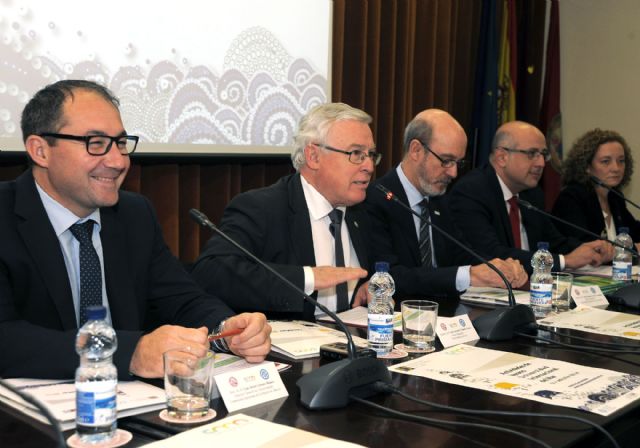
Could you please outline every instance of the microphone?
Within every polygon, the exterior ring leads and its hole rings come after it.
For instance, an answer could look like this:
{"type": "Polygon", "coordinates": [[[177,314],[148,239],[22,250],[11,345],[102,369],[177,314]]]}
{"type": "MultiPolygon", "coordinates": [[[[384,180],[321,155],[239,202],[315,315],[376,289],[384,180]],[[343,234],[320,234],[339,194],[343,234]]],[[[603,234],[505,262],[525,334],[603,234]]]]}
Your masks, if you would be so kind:
{"type": "Polygon", "coordinates": [[[529,202],[518,197],[517,198],[517,202],[521,205],[530,210],[534,211],[566,225],[576,229],[599,240],[606,241],[615,246],[624,249],[632,254],[637,257],[640,254],[634,249],[628,248],[621,244],[603,237],[582,227],[563,219],[549,213],[535,206],[529,202]]]}
{"type": "Polygon", "coordinates": [[[603,183],[600,179],[594,176],[590,176],[590,180],[595,184],[604,188],[609,191],[614,193],[616,195],[635,207],[635,208],[640,209],[640,206],[634,202],[624,196],[621,192],[614,188],[609,187],[603,183]]]}
{"type": "Polygon", "coordinates": [[[387,200],[395,202],[444,236],[498,274],[506,286],[508,292],[509,304],[508,308],[497,308],[474,319],[473,324],[481,339],[491,341],[511,340],[516,332],[520,332],[533,334],[537,332],[537,324],[532,310],[529,306],[516,303],[511,284],[501,271],[479,254],[428,219],[426,220],[409,206],[396,197],[394,193],[379,183],[375,187],[384,194],[387,200]]]}
{"type": "Polygon", "coordinates": [[[212,223],[205,214],[196,209],[190,209],[189,214],[197,223],[214,231],[252,260],[275,276],[304,299],[320,309],[332,318],[347,337],[348,358],[326,364],[301,377],[296,383],[300,390],[300,401],[306,407],[312,410],[331,409],[345,407],[350,401],[350,395],[365,398],[378,394],[379,390],[374,387],[375,382],[381,381],[387,384],[391,384],[391,375],[383,361],[376,358],[357,358],[355,346],[351,334],[342,320],[334,313],[311,297],[288,279],[253,254],[212,223]]]}

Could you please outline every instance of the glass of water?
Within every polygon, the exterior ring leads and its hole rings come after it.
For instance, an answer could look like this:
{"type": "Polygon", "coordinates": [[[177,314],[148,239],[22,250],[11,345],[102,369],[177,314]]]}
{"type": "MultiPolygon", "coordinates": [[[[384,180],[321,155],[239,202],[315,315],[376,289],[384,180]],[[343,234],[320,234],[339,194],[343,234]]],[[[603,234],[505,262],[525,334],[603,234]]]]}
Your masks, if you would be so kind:
{"type": "Polygon", "coordinates": [[[401,306],[403,330],[403,343],[407,350],[427,353],[435,350],[436,325],[438,312],[438,303],[426,300],[407,300],[402,302],[401,306]]]}
{"type": "Polygon", "coordinates": [[[196,419],[206,416],[209,410],[209,404],[213,383],[213,372],[215,355],[213,351],[209,351],[201,358],[186,350],[171,350],[164,353],[164,381],[167,404],[167,413],[171,418],[183,420],[196,419]]]}

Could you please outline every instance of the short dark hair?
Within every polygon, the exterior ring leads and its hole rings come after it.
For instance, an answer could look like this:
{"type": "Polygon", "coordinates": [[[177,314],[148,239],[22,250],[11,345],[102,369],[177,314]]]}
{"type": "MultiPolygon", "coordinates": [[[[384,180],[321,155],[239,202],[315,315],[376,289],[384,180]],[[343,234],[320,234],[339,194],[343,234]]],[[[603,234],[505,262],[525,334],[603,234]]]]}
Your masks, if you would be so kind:
{"type": "Polygon", "coordinates": [[[433,132],[433,125],[423,118],[416,117],[405,127],[403,147],[403,155],[407,155],[412,140],[417,139],[426,145],[430,144],[433,132]]]}
{"type": "Polygon", "coordinates": [[[604,144],[612,142],[618,142],[623,148],[625,159],[625,171],[618,188],[623,188],[630,182],[633,172],[633,159],[631,150],[625,139],[617,132],[610,130],[604,130],[597,128],[587,132],[577,139],[563,162],[562,175],[563,184],[578,183],[593,189],[593,184],[590,179],[587,169],[591,164],[599,147],[604,144]]]}
{"type": "Polygon", "coordinates": [[[64,125],[63,120],[63,104],[68,97],[73,97],[74,90],[87,90],[96,93],[111,103],[117,108],[119,108],[119,101],[109,89],[95,82],[86,80],[62,80],[47,86],[36,93],[27,104],[22,112],[21,123],[23,142],[31,135],[36,135],[48,132],[56,132],[64,125]]]}

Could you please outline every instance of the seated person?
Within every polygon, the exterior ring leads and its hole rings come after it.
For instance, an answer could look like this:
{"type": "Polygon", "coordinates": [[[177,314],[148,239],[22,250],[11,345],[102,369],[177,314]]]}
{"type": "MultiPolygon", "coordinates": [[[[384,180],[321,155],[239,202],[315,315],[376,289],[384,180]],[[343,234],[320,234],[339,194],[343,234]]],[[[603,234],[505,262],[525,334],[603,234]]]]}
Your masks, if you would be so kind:
{"type": "Polygon", "coordinates": [[[536,211],[520,206],[516,199],[520,198],[543,210],[543,193],[537,186],[549,154],[544,136],[535,126],[519,121],[504,123],[497,131],[493,140],[489,163],[466,174],[454,186],[450,194],[450,205],[457,224],[467,239],[477,250],[495,257],[505,258],[510,257],[519,260],[528,272],[532,272],[530,261],[538,242],[547,241],[554,258],[554,270],[575,269],[589,264],[596,266],[611,260],[613,256],[613,246],[603,241],[581,243],[578,239],[566,237],[559,232],[550,218],[536,211]]]}
{"type": "MultiPolygon", "coordinates": [[[[456,297],[470,286],[484,286],[505,287],[503,280],[492,270],[466,251],[393,201],[388,201],[382,193],[375,188],[375,184],[381,184],[391,191],[403,202],[444,230],[464,243],[464,237],[457,230],[444,197],[448,185],[457,175],[458,166],[463,163],[466,151],[467,137],[459,123],[443,110],[429,109],[418,114],[406,127],[404,141],[404,157],[400,164],[370,186],[365,203],[371,219],[371,259],[390,261],[392,276],[396,282],[396,296],[423,295],[449,297],[456,297]]],[[[528,276],[518,261],[494,259],[492,263],[504,274],[513,287],[519,287],[526,283],[528,276]]]]}
{"type": "MultiPolygon", "coordinates": [[[[367,256],[368,218],[363,205],[368,184],[380,156],[376,151],[370,126],[371,117],[364,112],[341,103],[317,105],[300,120],[292,161],[297,172],[281,179],[273,185],[241,194],[234,198],[225,209],[220,228],[236,241],[309,294],[316,292],[318,301],[333,311],[342,311],[366,302],[367,291],[359,279],[366,277],[369,260],[367,256]]],[[[271,273],[248,258],[221,237],[214,235],[207,244],[195,264],[192,273],[197,282],[208,291],[214,291],[236,311],[247,310],[263,311],[271,318],[294,318],[312,320],[321,312],[271,273]]]]}
{"type": "Polygon", "coordinates": [[[0,377],[72,378],[79,362],[75,349],[76,332],[86,320],[88,305],[104,305],[108,312],[107,318],[116,330],[118,345],[114,360],[120,379],[131,379],[131,374],[149,378],[163,376],[162,353],[170,349],[187,348],[200,357],[210,347],[207,336],[210,331],[242,329],[241,333],[225,340],[230,350],[252,362],[262,361],[270,349],[270,327],[261,313],[235,315],[224,303],[200,289],[171,254],[163,239],[157,219],[149,201],[140,195],[118,191],[130,166],[129,154],[135,150],[139,138],[127,135],[122,123],[117,100],[109,90],[91,81],[64,80],[48,86],[36,93],[25,107],[21,122],[24,144],[32,166],[14,181],[0,183],[0,351],[0,377]]]}
{"type": "MultiPolygon", "coordinates": [[[[595,129],[586,133],[575,142],[564,160],[562,178],[564,186],[557,199],[553,209],[553,214],[572,223],[610,240],[615,240],[618,230],[622,227],[627,227],[633,240],[636,244],[636,248],[640,248],[640,224],[630,213],[620,190],[630,183],[633,167],[633,160],[629,146],[623,137],[614,131],[595,129]]],[[[583,241],[593,241],[594,237],[559,222],[557,228],[567,236],[572,235],[583,241]]]]}

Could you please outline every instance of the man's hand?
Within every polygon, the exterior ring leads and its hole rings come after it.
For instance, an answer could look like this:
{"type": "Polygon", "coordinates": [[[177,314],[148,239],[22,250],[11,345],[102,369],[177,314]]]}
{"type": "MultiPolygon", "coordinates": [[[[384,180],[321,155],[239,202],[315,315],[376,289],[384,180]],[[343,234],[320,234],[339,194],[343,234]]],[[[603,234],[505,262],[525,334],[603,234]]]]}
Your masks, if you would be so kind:
{"type": "MultiPolygon", "coordinates": [[[[506,260],[496,258],[490,261],[497,269],[501,271],[513,287],[519,287],[525,284],[528,279],[527,273],[522,266],[519,261],[509,258],[506,260]]],[[[471,286],[486,286],[504,288],[505,284],[498,274],[485,264],[470,267],[471,286]]]]}
{"type": "Polygon", "coordinates": [[[208,331],[206,327],[194,329],[170,325],[164,325],[149,333],[141,337],[137,345],[132,357],[129,368],[130,372],[140,377],[147,378],[159,378],[163,376],[163,353],[169,350],[178,349],[194,354],[195,356],[202,357],[209,350],[208,331]]]}
{"type": "Polygon", "coordinates": [[[261,313],[242,313],[226,320],[224,326],[223,331],[239,328],[243,330],[240,334],[225,338],[230,350],[234,353],[245,358],[248,362],[255,363],[262,362],[270,351],[271,345],[271,341],[270,337],[271,329],[270,325],[267,323],[265,315],[261,313]]]}
{"type": "Polygon", "coordinates": [[[332,287],[338,284],[366,277],[368,272],[362,268],[346,267],[320,266],[320,267],[311,267],[314,275],[314,290],[320,290],[332,287]]]}
{"type": "Polygon", "coordinates": [[[590,242],[583,244],[592,246],[596,252],[598,252],[601,256],[601,264],[608,263],[613,259],[615,252],[615,247],[607,241],[601,240],[597,240],[590,242]]]}
{"type": "Polygon", "coordinates": [[[360,306],[367,306],[370,300],[368,289],[368,281],[359,287],[354,297],[352,308],[356,308],[360,306]]]}
{"type": "Polygon", "coordinates": [[[576,269],[587,265],[598,266],[605,262],[609,257],[609,249],[601,243],[608,245],[608,243],[598,240],[585,243],[579,246],[570,253],[564,256],[565,262],[565,269],[576,269]]]}

